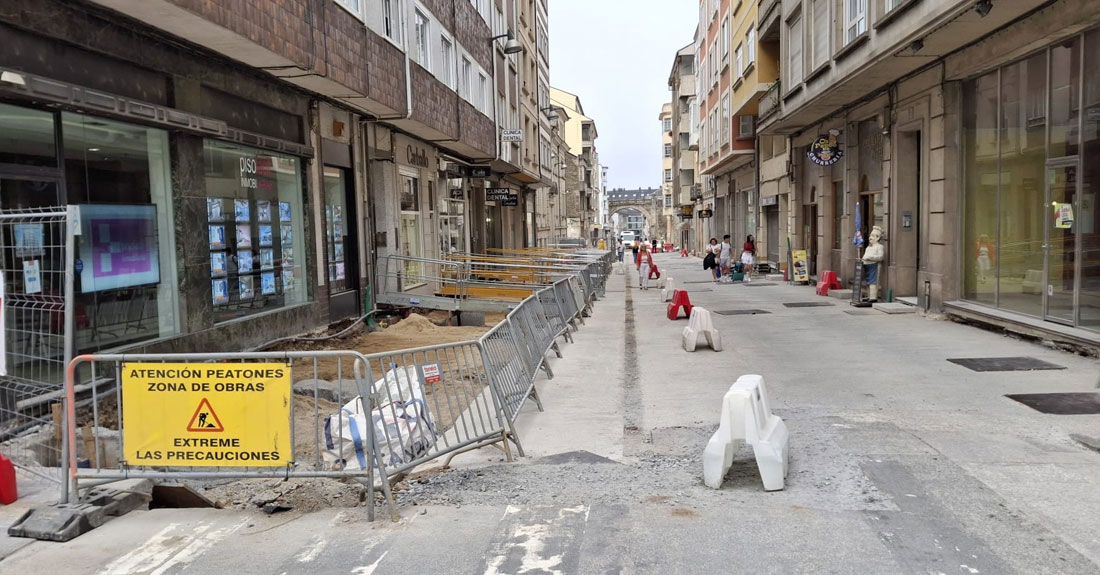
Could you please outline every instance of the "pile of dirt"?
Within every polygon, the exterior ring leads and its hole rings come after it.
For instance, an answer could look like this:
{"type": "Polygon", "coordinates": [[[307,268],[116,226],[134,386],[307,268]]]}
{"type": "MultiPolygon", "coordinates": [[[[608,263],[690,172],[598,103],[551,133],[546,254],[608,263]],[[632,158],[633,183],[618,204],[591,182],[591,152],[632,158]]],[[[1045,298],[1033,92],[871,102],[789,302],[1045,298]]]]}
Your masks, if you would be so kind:
{"type": "Polygon", "coordinates": [[[215,503],[215,507],[242,509],[252,507],[258,507],[268,512],[289,511],[308,513],[331,507],[356,507],[366,502],[366,487],[352,479],[342,480],[326,478],[305,478],[286,481],[274,479],[247,479],[208,485],[198,489],[202,494],[215,503]]]}

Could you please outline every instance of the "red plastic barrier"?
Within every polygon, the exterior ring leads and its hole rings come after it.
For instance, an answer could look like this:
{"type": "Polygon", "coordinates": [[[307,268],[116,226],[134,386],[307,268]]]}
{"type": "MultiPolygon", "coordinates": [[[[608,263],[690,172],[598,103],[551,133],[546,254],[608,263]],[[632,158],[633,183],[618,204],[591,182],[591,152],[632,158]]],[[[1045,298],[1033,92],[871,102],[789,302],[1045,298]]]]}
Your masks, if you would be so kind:
{"type": "Polygon", "coordinates": [[[681,253],[681,257],[689,257],[688,251],[686,248],[682,248],[681,253]]]}
{"type": "Polygon", "coordinates": [[[6,457],[0,454],[0,504],[8,505],[16,501],[18,497],[15,473],[14,467],[11,461],[6,457]]]}
{"type": "Polygon", "coordinates": [[[816,293],[820,296],[827,296],[830,289],[842,289],[843,286],[840,284],[837,278],[836,272],[832,271],[823,271],[816,286],[816,293]]]}
{"type": "Polygon", "coordinates": [[[682,308],[685,313],[685,318],[689,318],[693,307],[690,301],[689,296],[687,291],[678,289],[673,292],[672,302],[668,305],[667,314],[668,320],[675,320],[679,319],[679,312],[682,308]]]}

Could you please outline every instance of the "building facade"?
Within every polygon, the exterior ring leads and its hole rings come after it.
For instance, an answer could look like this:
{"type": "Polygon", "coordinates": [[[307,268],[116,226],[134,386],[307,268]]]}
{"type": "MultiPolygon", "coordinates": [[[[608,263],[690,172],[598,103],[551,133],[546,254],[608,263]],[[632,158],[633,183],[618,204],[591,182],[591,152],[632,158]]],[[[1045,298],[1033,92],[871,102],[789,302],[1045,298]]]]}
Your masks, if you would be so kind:
{"type": "Polygon", "coordinates": [[[661,173],[662,207],[661,222],[658,228],[660,239],[671,242],[677,233],[678,218],[676,218],[673,197],[676,190],[676,181],[679,176],[674,168],[673,151],[673,142],[674,138],[672,117],[673,107],[671,103],[662,104],[661,112],[658,117],[660,125],[662,166],[661,173]]]}
{"type": "Polygon", "coordinates": [[[761,35],[774,50],[777,37],[782,81],[759,128],[761,133],[789,138],[796,221],[813,232],[794,239],[812,249],[818,268],[833,270],[849,281],[860,248],[852,243],[858,219],[862,238],[872,225],[883,228],[888,252],[880,293],[913,298],[922,310],[962,316],[1061,341],[1096,346],[1100,337],[1100,234],[1093,223],[1098,214],[1091,174],[1100,150],[1097,140],[1099,73],[1100,17],[1091,1],[1060,0],[1039,6],[1029,3],[930,0],[905,2],[856,0],[842,4],[818,0],[761,2],[761,35]]]}
{"type": "Polygon", "coordinates": [[[565,226],[568,238],[581,238],[591,243],[598,235],[596,215],[598,209],[600,168],[595,142],[598,137],[595,121],[584,114],[580,98],[576,95],[557,88],[550,87],[551,111],[566,118],[562,134],[567,147],[567,155],[561,156],[566,164],[566,189],[562,191],[564,204],[567,212],[565,226]]]}
{"type": "Polygon", "coordinates": [[[672,136],[672,168],[673,172],[672,209],[675,216],[674,223],[675,227],[669,241],[688,250],[702,249],[696,243],[695,200],[700,188],[698,176],[699,112],[696,94],[696,51],[694,42],[676,52],[669,78],[669,84],[674,110],[669,119],[669,132],[672,136]]]}

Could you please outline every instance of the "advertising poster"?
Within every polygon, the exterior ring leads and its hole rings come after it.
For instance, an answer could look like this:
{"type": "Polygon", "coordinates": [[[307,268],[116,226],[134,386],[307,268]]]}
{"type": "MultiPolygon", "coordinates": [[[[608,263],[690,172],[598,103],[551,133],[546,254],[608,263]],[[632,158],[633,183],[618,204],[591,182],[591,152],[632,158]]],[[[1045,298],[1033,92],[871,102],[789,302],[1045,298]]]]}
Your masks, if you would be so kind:
{"type": "Polygon", "coordinates": [[[291,226],[281,226],[280,229],[281,243],[285,245],[292,243],[293,239],[293,234],[291,226]]]}
{"type": "Polygon", "coordinates": [[[155,284],[160,281],[159,256],[157,240],[156,208],[151,205],[97,205],[80,205],[83,233],[79,238],[78,257],[85,264],[80,272],[81,289],[84,293],[155,284]]]}
{"type": "Polygon", "coordinates": [[[23,260],[24,282],[24,293],[29,294],[41,293],[42,287],[40,273],[40,261],[36,259],[34,260],[23,260]]]}
{"type": "Polygon", "coordinates": [[[281,265],[284,267],[289,267],[293,266],[293,262],[294,252],[293,248],[285,247],[282,251],[282,260],[281,265]]]}
{"type": "Polygon", "coordinates": [[[289,202],[279,202],[279,222],[291,222],[291,206],[289,202]]]}
{"type": "Polygon", "coordinates": [[[259,249],[260,267],[261,270],[270,270],[274,269],[274,251],[271,249],[259,249]]]}
{"type": "Polygon", "coordinates": [[[249,203],[247,199],[236,199],[234,202],[235,221],[240,222],[248,222],[250,219],[250,214],[249,203]]]}
{"type": "Polygon", "coordinates": [[[211,275],[215,277],[227,275],[227,271],[226,267],[227,261],[226,252],[211,252],[210,256],[211,268],[211,275]]]}
{"type": "Polygon", "coordinates": [[[239,278],[239,300],[246,300],[253,299],[254,297],[253,277],[249,276],[239,278]]]}
{"type": "Polygon", "coordinates": [[[252,247],[251,226],[247,224],[238,224],[236,227],[236,247],[239,249],[247,249],[252,247]]]}
{"type": "Polygon", "coordinates": [[[261,274],[261,291],[263,295],[272,295],[276,294],[276,287],[275,274],[271,272],[261,274]]]}
{"type": "Polygon", "coordinates": [[[334,260],[339,261],[343,261],[344,257],[344,247],[343,243],[334,243],[334,260]]]}
{"type": "Polygon", "coordinates": [[[207,206],[208,222],[224,222],[223,201],[221,198],[207,198],[207,206]]]}
{"type": "Polygon", "coordinates": [[[271,222],[271,205],[270,201],[263,200],[261,201],[257,201],[257,222],[271,222]]]}
{"type": "Polygon", "coordinates": [[[209,228],[209,239],[210,249],[223,249],[226,247],[225,238],[225,227],[221,225],[211,225],[209,228]]]}
{"type": "Polygon", "coordinates": [[[341,262],[335,264],[335,280],[341,280],[345,279],[345,264],[341,262]]]}
{"type": "Polygon", "coordinates": [[[228,287],[228,280],[224,279],[212,280],[212,299],[214,306],[226,304],[229,302],[228,287]]]}
{"type": "Polygon", "coordinates": [[[273,246],[273,231],[271,225],[258,225],[259,233],[259,246],[273,246]]]}
{"type": "Polygon", "coordinates": [[[792,280],[796,282],[809,282],[809,274],[806,250],[792,250],[793,270],[792,280]]]}
{"type": "Polygon", "coordinates": [[[281,273],[282,275],[283,288],[284,292],[293,291],[295,285],[295,281],[293,269],[284,268],[281,273]]]}
{"type": "Polygon", "coordinates": [[[16,248],[16,257],[22,257],[43,255],[44,251],[44,233],[43,224],[30,223],[28,224],[14,224],[13,230],[16,248]]]}
{"type": "Polygon", "coordinates": [[[254,268],[253,263],[253,254],[251,250],[242,250],[238,252],[237,259],[238,273],[244,274],[252,272],[254,268]]]}

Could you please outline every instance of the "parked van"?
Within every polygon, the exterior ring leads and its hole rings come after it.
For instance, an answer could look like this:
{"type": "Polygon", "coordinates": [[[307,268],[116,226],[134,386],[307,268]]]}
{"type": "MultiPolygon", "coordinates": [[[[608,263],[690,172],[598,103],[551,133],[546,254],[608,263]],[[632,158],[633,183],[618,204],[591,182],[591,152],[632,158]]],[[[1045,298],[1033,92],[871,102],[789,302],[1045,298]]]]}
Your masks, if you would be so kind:
{"type": "Polygon", "coordinates": [[[620,239],[622,242],[625,249],[631,249],[636,239],[634,232],[630,231],[623,231],[620,235],[620,239]]]}

